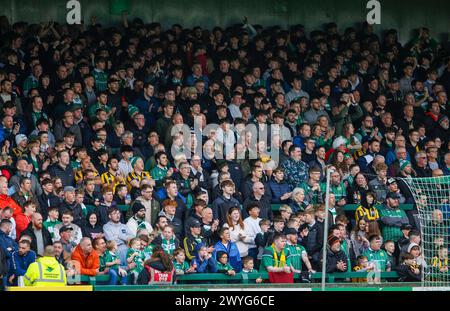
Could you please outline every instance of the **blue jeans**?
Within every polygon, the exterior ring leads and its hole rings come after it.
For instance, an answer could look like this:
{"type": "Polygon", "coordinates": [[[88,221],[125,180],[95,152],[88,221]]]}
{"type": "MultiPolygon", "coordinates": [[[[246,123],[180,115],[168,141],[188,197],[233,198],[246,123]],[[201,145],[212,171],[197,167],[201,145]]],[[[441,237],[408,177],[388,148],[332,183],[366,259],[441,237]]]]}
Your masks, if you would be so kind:
{"type": "Polygon", "coordinates": [[[120,276],[116,270],[112,269],[110,269],[108,273],[110,277],[109,284],[110,285],[117,285],[118,278],[122,279],[121,280],[121,284],[123,285],[126,285],[127,283],[127,276],[120,276]]]}

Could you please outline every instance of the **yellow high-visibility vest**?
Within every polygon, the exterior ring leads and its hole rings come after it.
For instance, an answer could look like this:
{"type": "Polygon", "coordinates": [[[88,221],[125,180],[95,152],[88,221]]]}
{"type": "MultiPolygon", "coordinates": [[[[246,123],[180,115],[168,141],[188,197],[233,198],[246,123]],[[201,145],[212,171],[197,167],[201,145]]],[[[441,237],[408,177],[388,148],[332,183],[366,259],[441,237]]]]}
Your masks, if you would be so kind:
{"type": "Polygon", "coordinates": [[[26,274],[24,276],[24,280],[25,286],[48,287],[62,286],[66,286],[67,283],[65,271],[64,267],[53,257],[41,257],[38,261],[31,264],[27,270],[26,274]]]}

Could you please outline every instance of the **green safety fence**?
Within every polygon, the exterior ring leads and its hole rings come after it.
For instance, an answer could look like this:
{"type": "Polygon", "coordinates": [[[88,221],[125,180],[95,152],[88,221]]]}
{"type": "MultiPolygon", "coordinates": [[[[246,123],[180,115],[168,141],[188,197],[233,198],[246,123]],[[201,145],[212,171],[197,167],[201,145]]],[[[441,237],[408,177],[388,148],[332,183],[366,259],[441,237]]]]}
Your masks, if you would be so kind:
{"type": "MultiPolygon", "coordinates": [[[[233,276],[226,275],[221,273],[191,273],[193,274],[177,275],[177,284],[203,284],[201,283],[208,284],[212,283],[227,284],[228,282],[245,284],[252,283],[257,279],[261,278],[264,280],[269,280],[268,273],[237,273],[233,276]]],[[[333,283],[337,280],[356,279],[367,278],[368,274],[367,272],[344,272],[340,273],[332,273],[326,274],[327,283],[333,283]]],[[[94,277],[88,276],[81,276],[80,281],[86,283],[94,285],[100,283],[106,284],[109,280],[109,275],[99,275],[94,277]]],[[[390,278],[394,279],[400,277],[396,272],[380,272],[379,277],[383,280],[390,278]]],[[[316,272],[311,275],[311,280],[319,280],[323,277],[321,272],[316,272]]],[[[295,274],[293,279],[299,279],[301,275],[295,274]]]]}

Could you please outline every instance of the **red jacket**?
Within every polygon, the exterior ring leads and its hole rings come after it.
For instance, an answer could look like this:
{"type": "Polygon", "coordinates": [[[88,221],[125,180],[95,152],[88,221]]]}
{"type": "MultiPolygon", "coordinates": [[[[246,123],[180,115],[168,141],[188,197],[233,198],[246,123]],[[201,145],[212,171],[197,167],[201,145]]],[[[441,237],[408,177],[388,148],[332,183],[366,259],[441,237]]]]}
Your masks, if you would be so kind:
{"type": "Polygon", "coordinates": [[[13,216],[15,217],[22,212],[22,208],[10,197],[6,195],[2,194],[0,194],[0,209],[4,209],[4,208],[9,206],[9,207],[13,208],[13,216]]]}
{"type": "Polygon", "coordinates": [[[18,238],[20,237],[22,232],[26,229],[28,225],[31,221],[31,216],[28,216],[23,213],[20,213],[14,217],[16,224],[16,237],[18,238]]]}
{"type": "Polygon", "coordinates": [[[78,245],[73,252],[71,258],[75,261],[79,263],[79,267],[77,264],[76,266],[76,270],[82,275],[95,276],[100,266],[99,255],[94,249],[88,256],[84,256],[83,252],[80,245],[78,245]]]}

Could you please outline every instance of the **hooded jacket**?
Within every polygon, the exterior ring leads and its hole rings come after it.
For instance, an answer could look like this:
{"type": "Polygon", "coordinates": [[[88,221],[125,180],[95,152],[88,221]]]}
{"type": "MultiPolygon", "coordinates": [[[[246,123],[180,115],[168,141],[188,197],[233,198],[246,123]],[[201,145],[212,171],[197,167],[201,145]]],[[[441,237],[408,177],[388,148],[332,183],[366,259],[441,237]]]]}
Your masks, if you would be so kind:
{"type": "Polygon", "coordinates": [[[92,252],[86,256],[84,255],[80,245],[78,245],[73,252],[71,258],[79,263],[79,266],[76,266],[77,271],[82,275],[95,276],[100,266],[99,257],[98,253],[94,250],[90,251],[92,252]]]}
{"type": "Polygon", "coordinates": [[[196,269],[198,273],[216,273],[217,271],[217,267],[216,262],[213,256],[209,258],[206,260],[201,259],[199,256],[199,252],[201,248],[202,247],[206,245],[202,243],[200,243],[196,245],[195,250],[195,257],[192,262],[192,265],[196,265],[197,267],[196,269]]]}
{"type": "Polygon", "coordinates": [[[240,272],[242,269],[242,264],[240,254],[236,244],[230,241],[226,247],[221,241],[220,241],[215,244],[214,249],[213,257],[216,259],[217,252],[222,251],[228,254],[229,260],[228,262],[233,268],[236,272],[240,272]]]}

